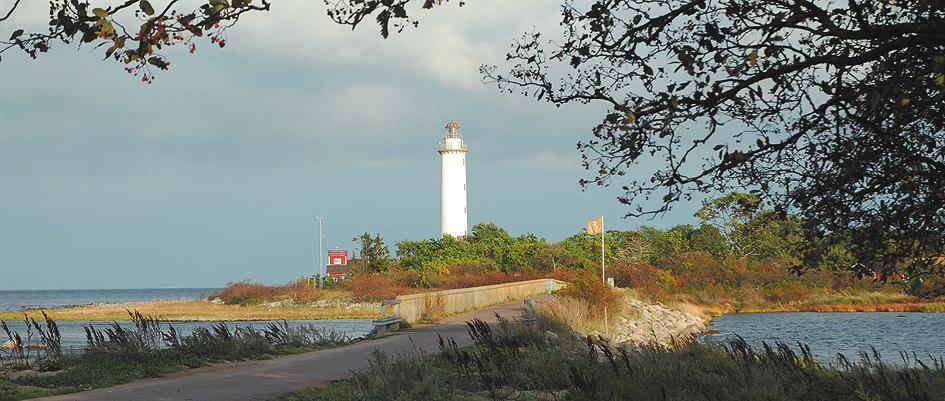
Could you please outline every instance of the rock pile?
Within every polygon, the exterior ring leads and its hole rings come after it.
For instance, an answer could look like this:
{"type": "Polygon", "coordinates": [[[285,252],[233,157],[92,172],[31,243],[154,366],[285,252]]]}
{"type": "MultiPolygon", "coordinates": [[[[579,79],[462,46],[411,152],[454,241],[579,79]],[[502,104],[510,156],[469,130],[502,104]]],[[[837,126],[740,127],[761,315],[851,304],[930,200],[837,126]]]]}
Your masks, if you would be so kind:
{"type": "Polygon", "coordinates": [[[687,338],[704,333],[706,329],[706,323],[703,318],[689,313],[667,307],[661,303],[649,304],[630,298],[628,302],[631,310],[637,312],[634,317],[628,318],[621,317],[618,321],[614,330],[610,333],[613,342],[636,345],[657,343],[668,346],[675,339],[687,338]]]}

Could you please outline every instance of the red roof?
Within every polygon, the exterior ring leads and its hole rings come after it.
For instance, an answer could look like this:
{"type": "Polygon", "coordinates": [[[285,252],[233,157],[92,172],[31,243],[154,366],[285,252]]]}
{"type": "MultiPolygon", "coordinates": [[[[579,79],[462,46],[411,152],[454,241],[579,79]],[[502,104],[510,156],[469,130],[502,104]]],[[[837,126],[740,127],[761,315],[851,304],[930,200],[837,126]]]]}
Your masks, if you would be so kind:
{"type": "Polygon", "coordinates": [[[448,129],[456,129],[460,128],[459,124],[454,121],[450,121],[445,128],[448,129]]]}

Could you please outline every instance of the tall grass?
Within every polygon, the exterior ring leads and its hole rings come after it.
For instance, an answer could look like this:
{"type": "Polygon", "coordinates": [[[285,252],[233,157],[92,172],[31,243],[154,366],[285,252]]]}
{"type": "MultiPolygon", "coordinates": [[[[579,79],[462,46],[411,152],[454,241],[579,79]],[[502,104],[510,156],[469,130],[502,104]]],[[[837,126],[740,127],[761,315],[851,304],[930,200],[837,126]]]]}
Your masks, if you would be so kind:
{"type": "Polygon", "coordinates": [[[473,347],[461,348],[452,340],[440,339],[439,354],[424,358],[418,350],[394,355],[374,354],[370,370],[341,385],[346,391],[311,391],[287,397],[292,400],[318,400],[324,394],[332,394],[332,400],[436,400],[459,399],[520,400],[702,400],[717,401],[756,400],[794,401],[937,400],[945,399],[945,360],[926,363],[904,354],[902,365],[887,365],[876,351],[862,354],[856,363],[842,357],[834,366],[821,364],[803,344],[793,348],[782,342],[755,348],[738,338],[726,344],[703,344],[693,341],[677,343],[669,347],[651,346],[632,348],[615,348],[597,338],[589,337],[579,340],[564,332],[549,337],[544,331],[550,327],[567,327],[556,323],[535,328],[500,319],[498,324],[491,326],[481,321],[468,322],[468,330],[474,341],[473,347]]]}
{"type": "Polygon", "coordinates": [[[118,353],[139,354],[154,351],[160,348],[162,339],[161,324],[157,319],[143,315],[136,311],[127,311],[133,324],[133,328],[126,328],[115,322],[105,329],[96,329],[91,323],[83,327],[86,335],[87,345],[85,351],[88,355],[101,354],[113,354],[118,353]]]}
{"type": "Polygon", "coordinates": [[[6,335],[8,340],[4,341],[6,347],[0,351],[0,368],[11,367],[17,369],[57,370],[61,368],[63,356],[61,342],[61,335],[57,323],[47,315],[45,311],[41,311],[43,318],[43,324],[28,316],[24,315],[24,321],[26,329],[25,336],[16,331],[10,329],[5,321],[0,320],[0,327],[6,335]]]}
{"type": "Polygon", "coordinates": [[[591,305],[585,300],[568,297],[557,297],[550,301],[539,304],[537,308],[537,313],[540,321],[558,321],[562,322],[576,330],[583,333],[604,332],[604,325],[603,318],[591,313],[591,305]]]}
{"type": "Polygon", "coordinates": [[[625,308],[625,301],[621,293],[601,281],[598,277],[588,274],[581,274],[573,277],[567,286],[558,292],[559,297],[571,298],[585,301],[588,307],[587,311],[593,318],[603,319],[605,311],[612,315],[616,315],[625,308]]]}
{"type": "Polygon", "coordinates": [[[89,325],[84,327],[86,335],[86,349],[81,355],[62,357],[57,324],[47,317],[45,328],[33,320],[29,325],[25,336],[9,329],[6,322],[0,321],[0,325],[10,338],[17,339],[17,344],[30,344],[30,340],[39,337],[46,346],[42,348],[42,353],[29,353],[31,348],[24,346],[11,350],[12,355],[3,359],[7,369],[34,369],[38,367],[59,372],[53,375],[21,376],[13,381],[13,390],[7,391],[10,382],[0,378],[0,397],[6,391],[15,394],[28,386],[43,395],[42,390],[54,392],[110,386],[146,377],[153,377],[213,362],[262,358],[270,355],[301,352],[347,344],[354,340],[343,333],[310,325],[294,326],[285,321],[270,324],[260,330],[250,327],[231,327],[223,322],[207,327],[200,327],[188,334],[180,334],[173,325],[135,311],[127,311],[132,324],[126,327],[116,323],[101,329],[89,325]]]}

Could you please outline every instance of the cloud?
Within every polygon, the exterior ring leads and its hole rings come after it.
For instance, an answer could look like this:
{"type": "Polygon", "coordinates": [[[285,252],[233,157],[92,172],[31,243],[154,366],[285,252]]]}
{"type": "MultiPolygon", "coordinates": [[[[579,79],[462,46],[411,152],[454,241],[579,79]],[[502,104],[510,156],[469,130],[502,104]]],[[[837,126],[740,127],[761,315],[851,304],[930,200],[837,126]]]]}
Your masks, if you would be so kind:
{"type": "Polygon", "coordinates": [[[385,169],[396,168],[410,165],[417,162],[413,159],[402,157],[390,157],[388,158],[365,158],[353,159],[347,162],[353,167],[369,169],[385,169]]]}
{"type": "Polygon", "coordinates": [[[268,13],[241,20],[241,25],[232,31],[233,43],[244,43],[246,54],[258,56],[261,52],[286,61],[314,64],[339,64],[403,70],[411,74],[414,79],[431,80],[451,88],[467,90],[484,90],[478,70],[481,64],[501,63],[511,40],[537,27],[544,29],[555,26],[559,17],[558,7],[549,7],[548,0],[482,0],[459,7],[453,3],[429,10],[411,10],[420,22],[419,28],[408,27],[403,33],[392,33],[389,39],[381,39],[377,25],[371,20],[367,20],[353,32],[349,27],[336,24],[328,18],[326,5],[322,1],[300,0],[282,0],[268,13]]]}
{"type": "Polygon", "coordinates": [[[370,136],[383,134],[395,125],[410,112],[410,100],[393,86],[379,85],[356,84],[322,94],[315,102],[314,111],[318,116],[318,120],[336,129],[347,130],[350,134],[359,135],[366,134],[370,136]]]}
{"type": "Polygon", "coordinates": [[[521,158],[505,160],[504,164],[513,167],[528,169],[548,171],[579,171],[581,167],[577,153],[569,154],[567,153],[559,154],[548,151],[541,151],[521,158]]]}

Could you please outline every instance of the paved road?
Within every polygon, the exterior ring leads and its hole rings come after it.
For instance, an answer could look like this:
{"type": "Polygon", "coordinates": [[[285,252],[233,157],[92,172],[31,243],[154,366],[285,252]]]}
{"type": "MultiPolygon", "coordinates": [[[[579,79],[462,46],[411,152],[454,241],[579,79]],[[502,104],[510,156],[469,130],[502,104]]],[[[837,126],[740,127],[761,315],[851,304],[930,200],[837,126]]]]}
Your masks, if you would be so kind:
{"type": "Polygon", "coordinates": [[[392,334],[386,338],[358,343],[350,346],[304,354],[281,357],[268,360],[239,362],[192,370],[160,378],[141,380],[114,387],[49,398],[45,400],[113,400],[117,401],[136,400],[196,400],[203,401],[262,400],[271,399],[285,393],[302,389],[327,385],[332,381],[351,377],[354,372],[368,369],[370,355],[376,348],[389,354],[410,351],[416,347],[425,353],[438,351],[437,334],[447,338],[452,337],[461,346],[471,342],[465,327],[466,321],[476,318],[489,322],[495,321],[494,312],[506,317],[518,317],[522,311],[522,302],[515,302],[478,311],[453,316],[438,324],[421,326],[392,334]]]}

